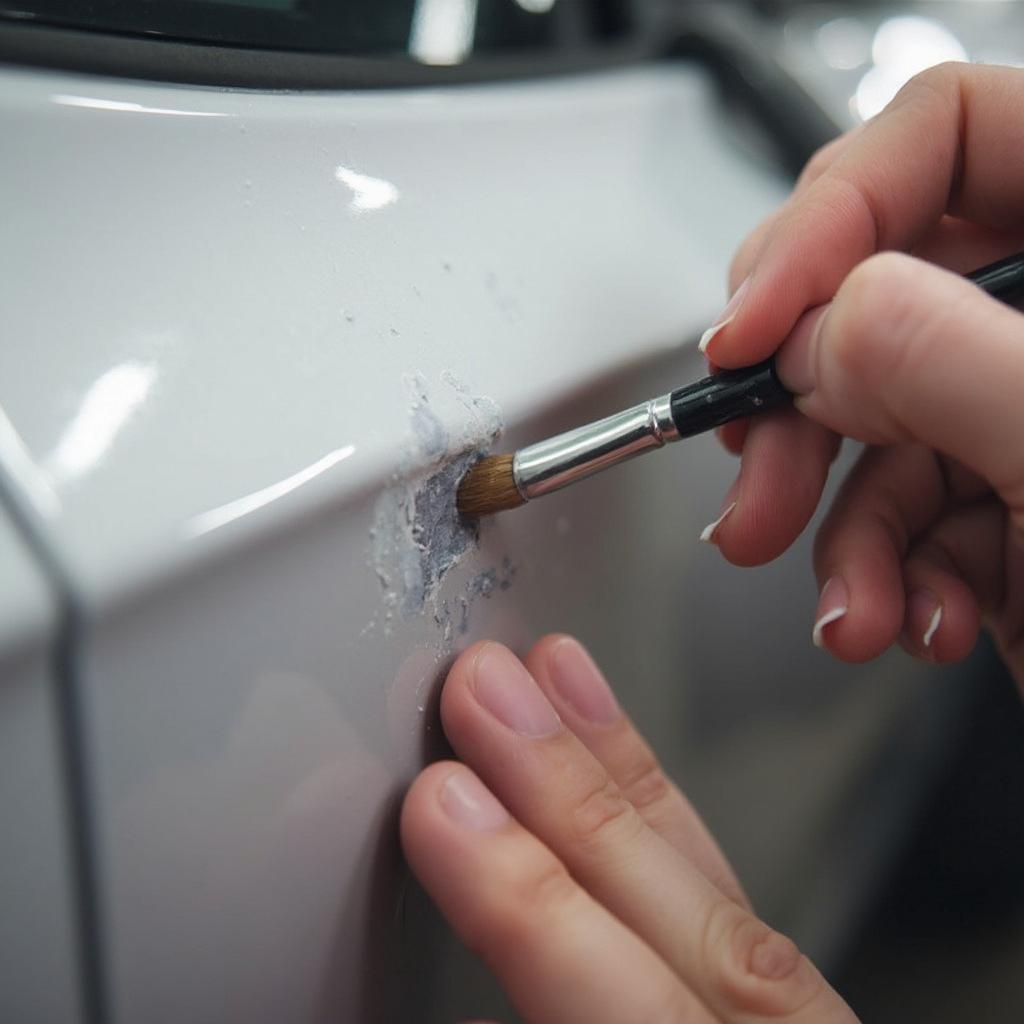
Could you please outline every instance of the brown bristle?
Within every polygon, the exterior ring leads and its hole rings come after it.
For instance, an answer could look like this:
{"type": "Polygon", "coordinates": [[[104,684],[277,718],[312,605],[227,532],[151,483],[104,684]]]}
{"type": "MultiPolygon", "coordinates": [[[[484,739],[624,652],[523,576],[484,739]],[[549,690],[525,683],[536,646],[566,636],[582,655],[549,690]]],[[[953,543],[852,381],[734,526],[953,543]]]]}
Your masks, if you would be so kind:
{"type": "Polygon", "coordinates": [[[512,455],[485,456],[469,469],[459,486],[457,494],[457,508],[463,516],[474,518],[517,507],[523,504],[524,500],[515,484],[512,455]]]}

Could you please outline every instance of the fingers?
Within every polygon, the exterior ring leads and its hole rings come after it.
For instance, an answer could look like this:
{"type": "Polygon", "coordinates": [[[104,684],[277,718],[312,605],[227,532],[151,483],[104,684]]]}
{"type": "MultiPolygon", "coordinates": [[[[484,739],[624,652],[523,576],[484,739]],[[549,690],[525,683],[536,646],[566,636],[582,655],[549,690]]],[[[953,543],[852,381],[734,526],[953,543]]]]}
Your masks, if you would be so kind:
{"type": "Polygon", "coordinates": [[[827,143],[812,156],[796,181],[791,196],[784,205],[766,217],[747,237],[741,244],[731,264],[729,274],[730,295],[749,274],[760,250],[769,237],[775,225],[786,213],[796,198],[820,177],[850,145],[864,127],[860,125],[827,143]]]}
{"type": "Polygon", "coordinates": [[[832,431],[809,421],[791,409],[752,419],[743,442],[740,474],[722,503],[718,525],[701,537],[716,544],[728,560],[738,565],[756,565],[771,560],[783,552],[804,529],[818,504],[833,459],[838,449],[839,439],[832,431]]]}
{"type": "Polygon", "coordinates": [[[945,463],[923,445],[908,445],[867,449],[845,482],[815,540],[815,567],[821,590],[814,631],[814,641],[845,661],[862,661],[879,655],[898,639],[911,654],[938,662],[959,660],[972,650],[979,630],[979,603],[988,608],[995,608],[1003,575],[1000,562],[1005,511],[993,498],[982,502],[988,488],[981,480],[945,463]]]}
{"type": "Polygon", "coordinates": [[[1024,230],[1009,231],[981,226],[952,216],[944,216],[913,248],[912,254],[918,258],[962,274],[975,270],[1024,249],[1024,230]]]}
{"type": "Polygon", "coordinates": [[[796,407],[809,417],[841,433],[872,443],[921,442],[950,456],[988,481],[1012,508],[1024,508],[1024,449],[1011,441],[1024,433],[1024,404],[1020,399],[1020,381],[1024,379],[1024,318],[958,276],[901,254],[884,253],[862,263],[847,279],[829,307],[806,315],[778,356],[779,375],[797,395],[796,407]]]}
{"type": "Polygon", "coordinates": [[[487,962],[524,1018],[537,1024],[618,1024],[622,1021],[652,1022],[679,1021],[712,1024],[713,1019],[654,952],[583,890],[549,849],[514,820],[469,768],[442,761],[427,768],[414,783],[403,804],[401,824],[402,842],[412,869],[463,940],[487,962]]]}
{"type": "Polygon", "coordinates": [[[749,904],[730,866],[690,803],[664,773],[654,753],[621,710],[599,668],[576,639],[563,635],[552,635],[539,640],[525,659],[527,668],[564,722],[589,750],[650,827],[684,855],[719,891],[749,909],[749,904]]]}
{"type": "Polygon", "coordinates": [[[937,519],[945,503],[945,484],[936,456],[921,445],[868,449],[847,478],[816,537],[814,560],[821,595],[815,618],[814,641],[844,661],[861,662],[878,656],[896,642],[905,619],[903,561],[914,539],[937,519]]]}
{"type": "Polygon", "coordinates": [[[586,890],[650,945],[710,1010],[724,1021],[751,1021],[770,1016],[793,1021],[851,1020],[848,1009],[794,946],[717,890],[689,861],[649,827],[605,769],[561,719],[528,672],[505,648],[493,643],[473,646],[454,665],[442,695],[442,718],[451,743],[519,822],[549,847],[586,890]]]}
{"type": "Polygon", "coordinates": [[[971,543],[972,552],[967,561],[977,558],[978,547],[985,545],[992,547],[994,540],[1000,548],[1006,511],[993,502],[983,509],[970,508],[945,520],[912,550],[903,567],[903,574],[906,602],[901,642],[908,652],[920,658],[941,663],[959,661],[968,655],[976,643],[980,627],[979,601],[951,553],[960,550],[965,538],[971,543]]]}
{"type": "Polygon", "coordinates": [[[750,418],[742,418],[727,423],[717,428],[716,433],[720,442],[727,451],[734,455],[741,455],[750,424],[750,418]]]}
{"type": "Polygon", "coordinates": [[[710,339],[708,351],[718,366],[733,367],[750,364],[770,355],[806,309],[828,301],[853,267],[879,249],[910,249],[947,213],[1000,231],[1024,226],[1024,188],[1015,186],[1024,170],[1024,121],[1006,115],[1017,106],[1024,83],[1024,70],[963,65],[943,65],[914,78],[882,114],[866,125],[817,179],[786,205],[760,246],[750,268],[745,291],[727,326],[710,339]]]}

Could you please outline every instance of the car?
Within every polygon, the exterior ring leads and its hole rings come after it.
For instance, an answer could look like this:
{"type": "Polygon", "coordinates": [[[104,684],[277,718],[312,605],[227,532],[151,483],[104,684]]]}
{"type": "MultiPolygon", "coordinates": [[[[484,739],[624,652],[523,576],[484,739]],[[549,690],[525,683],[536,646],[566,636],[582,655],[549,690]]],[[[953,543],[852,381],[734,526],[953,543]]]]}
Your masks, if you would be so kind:
{"type": "Polygon", "coordinates": [[[711,437],[696,439],[477,524],[456,515],[454,489],[480,452],[507,451],[655,395],[705,373],[693,342],[723,303],[725,272],[736,243],[786,196],[793,169],[839,125],[764,50],[747,22],[685,22],[648,4],[417,0],[416,4],[168,3],[158,6],[30,0],[0,14],[3,344],[0,348],[0,870],[0,1019],[14,1021],[142,1022],[451,1020],[455,1013],[502,1013],[492,980],[463,952],[403,867],[395,828],[401,795],[422,764],[446,750],[437,715],[438,687],[455,654],[477,638],[496,637],[520,651],[546,630],[570,630],[590,645],[631,713],[720,839],[761,912],[828,968],[844,949],[950,736],[963,688],[936,684],[899,654],[859,667],[838,666],[809,644],[815,597],[806,537],[782,561],[755,571],[734,569],[698,540],[736,470],[711,437]]]}

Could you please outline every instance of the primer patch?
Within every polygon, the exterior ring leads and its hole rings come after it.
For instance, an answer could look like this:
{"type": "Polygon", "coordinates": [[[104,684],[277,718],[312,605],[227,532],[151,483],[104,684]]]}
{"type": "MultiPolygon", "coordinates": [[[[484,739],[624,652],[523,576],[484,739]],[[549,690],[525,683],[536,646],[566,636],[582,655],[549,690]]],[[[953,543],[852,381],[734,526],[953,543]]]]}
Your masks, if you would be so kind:
{"type": "Polygon", "coordinates": [[[441,387],[433,389],[419,373],[404,379],[410,396],[409,415],[411,442],[392,484],[378,499],[373,530],[373,566],[383,591],[385,629],[389,629],[396,614],[407,620],[423,613],[429,601],[436,602],[433,615],[446,643],[458,632],[468,629],[469,610],[476,598],[511,579],[511,571],[488,570],[471,580],[464,595],[456,600],[435,601],[442,580],[478,544],[479,526],[461,519],[455,505],[457,485],[468,468],[493,442],[503,427],[499,406],[486,396],[477,396],[449,370],[441,374],[441,387]]]}

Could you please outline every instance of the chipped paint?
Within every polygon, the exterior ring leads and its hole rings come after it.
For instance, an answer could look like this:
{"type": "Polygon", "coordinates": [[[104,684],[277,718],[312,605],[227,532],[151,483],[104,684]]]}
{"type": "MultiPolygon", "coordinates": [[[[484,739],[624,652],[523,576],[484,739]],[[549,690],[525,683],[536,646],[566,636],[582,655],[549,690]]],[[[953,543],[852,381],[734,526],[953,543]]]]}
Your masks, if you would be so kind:
{"type": "Polygon", "coordinates": [[[440,600],[437,592],[447,573],[478,546],[479,526],[460,518],[455,505],[456,487],[467,469],[493,442],[503,428],[500,409],[490,398],[474,395],[466,384],[448,370],[440,375],[440,387],[432,387],[422,374],[413,374],[404,380],[410,397],[409,412],[411,440],[392,485],[378,499],[373,530],[373,566],[383,592],[384,626],[387,630],[396,614],[406,619],[423,614],[429,602],[434,604],[432,616],[445,646],[468,629],[470,609],[479,596],[488,597],[496,587],[507,588],[515,571],[510,562],[477,574],[465,585],[464,593],[440,600]]]}

